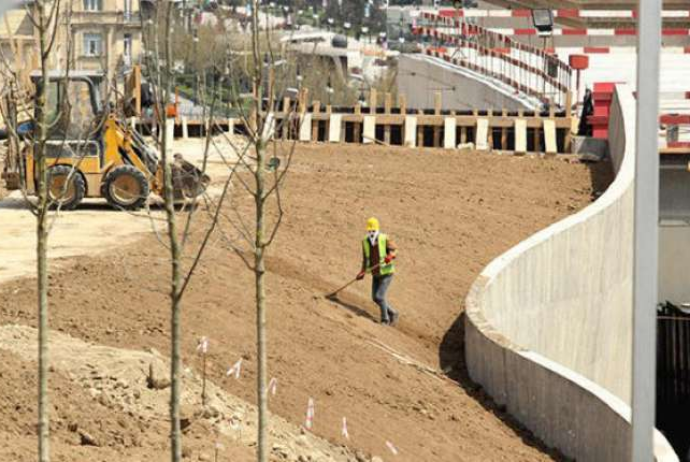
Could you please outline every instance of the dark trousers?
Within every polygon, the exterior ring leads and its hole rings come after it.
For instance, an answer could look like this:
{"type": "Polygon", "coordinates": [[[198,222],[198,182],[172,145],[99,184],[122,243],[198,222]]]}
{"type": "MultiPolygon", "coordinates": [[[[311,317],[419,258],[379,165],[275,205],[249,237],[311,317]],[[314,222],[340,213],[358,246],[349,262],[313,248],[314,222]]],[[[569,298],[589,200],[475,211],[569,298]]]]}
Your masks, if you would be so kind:
{"type": "Polygon", "coordinates": [[[397,313],[389,304],[386,297],[388,289],[393,279],[393,274],[383,276],[374,276],[372,279],[372,300],[380,307],[381,313],[381,322],[389,322],[392,316],[397,313]]]}

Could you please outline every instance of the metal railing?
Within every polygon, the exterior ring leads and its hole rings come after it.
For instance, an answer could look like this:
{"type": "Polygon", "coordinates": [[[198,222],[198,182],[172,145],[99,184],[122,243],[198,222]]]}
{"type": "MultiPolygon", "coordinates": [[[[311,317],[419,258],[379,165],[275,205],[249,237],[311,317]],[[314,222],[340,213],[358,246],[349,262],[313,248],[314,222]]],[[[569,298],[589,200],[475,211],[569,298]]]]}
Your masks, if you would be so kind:
{"type": "Polygon", "coordinates": [[[536,98],[546,105],[554,105],[566,110],[571,103],[571,90],[572,69],[557,57],[538,48],[522,43],[502,34],[497,33],[477,25],[469,24],[456,18],[451,18],[428,12],[420,15],[426,24],[414,28],[413,32],[418,36],[427,38],[429,42],[420,44],[420,49],[424,54],[442,59],[447,62],[500,81],[517,91],[536,98]]]}

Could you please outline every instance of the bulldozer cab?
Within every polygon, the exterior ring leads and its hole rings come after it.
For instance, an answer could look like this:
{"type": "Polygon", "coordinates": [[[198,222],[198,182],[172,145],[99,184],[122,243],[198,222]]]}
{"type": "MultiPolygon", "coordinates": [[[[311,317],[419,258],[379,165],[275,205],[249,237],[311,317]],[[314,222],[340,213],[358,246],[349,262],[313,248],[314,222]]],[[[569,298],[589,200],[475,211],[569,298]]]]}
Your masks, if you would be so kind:
{"type": "MultiPolygon", "coordinates": [[[[46,157],[63,159],[101,156],[103,150],[102,133],[104,110],[100,91],[104,78],[103,73],[92,71],[50,71],[46,83],[40,71],[32,73],[31,78],[37,89],[44,87],[46,99],[46,120],[48,124],[48,138],[46,157]]],[[[38,121],[40,107],[35,104],[35,116],[38,121]]]]}

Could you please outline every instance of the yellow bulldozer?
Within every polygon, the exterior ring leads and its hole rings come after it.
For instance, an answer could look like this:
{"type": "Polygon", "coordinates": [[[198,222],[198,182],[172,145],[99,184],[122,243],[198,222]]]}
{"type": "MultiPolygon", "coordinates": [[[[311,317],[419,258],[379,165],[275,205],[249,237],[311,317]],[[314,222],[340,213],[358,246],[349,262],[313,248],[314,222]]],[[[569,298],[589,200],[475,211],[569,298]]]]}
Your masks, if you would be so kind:
{"type": "MultiPolygon", "coordinates": [[[[46,85],[47,104],[46,115],[49,125],[44,161],[47,169],[49,199],[53,206],[66,210],[75,209],[86,198],[104,198],[114,209],[135,210],[143,206],[151,193],[163,196],[163,165],[156,150],[148,145],[142,135],[122,121],[108,103],[103,102],[100,93],[104,77],[101,73],[89,71],[51,71],[47,82],[43,82],[41,74],[31,74],[34,86],[46,85]]],[[[3,176],[9,189],[23,189],[30,195],[36,194],[36,161],[32,151],[33,142],[26,142],[16,150],[14,159],[6,162],[3,176]]],[[[197,197],[209,183],[209,177],[177,154],[172,168],[175,201],[179,203],[197,197]]],[[[19,126],[18,135],[29,139],[33,128],[31,123],[19,126]]]]}

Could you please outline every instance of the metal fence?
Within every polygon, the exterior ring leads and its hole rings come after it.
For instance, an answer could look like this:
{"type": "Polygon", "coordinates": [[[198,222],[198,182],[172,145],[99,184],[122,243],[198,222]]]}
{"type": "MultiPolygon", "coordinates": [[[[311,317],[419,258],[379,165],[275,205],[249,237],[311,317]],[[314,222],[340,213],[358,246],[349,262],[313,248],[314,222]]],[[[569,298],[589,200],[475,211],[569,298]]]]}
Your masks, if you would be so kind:
{"type": "Polygon", "coordinates": [[[446,17],[427,12],[420,15],[425,24],[414,27],[413,31],[417,36],[427,39],[420,43],[420,50],[427,55],[434,56],[456,65],[498,80],[520,92],[536,97],[547,105],[554,105],[564,109],[571,103],[571,90],[572,69],[557,57],[541,49],[516,41],[509,37],[489,30],[480,26],[469,24],[459,19],[446,17]]]}

